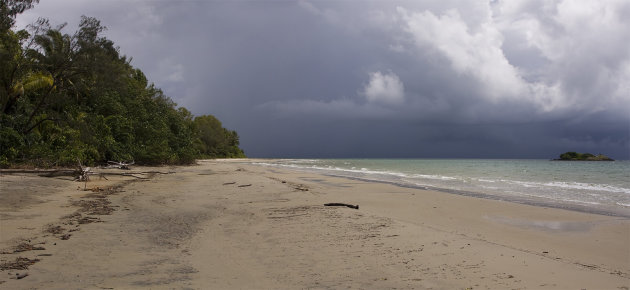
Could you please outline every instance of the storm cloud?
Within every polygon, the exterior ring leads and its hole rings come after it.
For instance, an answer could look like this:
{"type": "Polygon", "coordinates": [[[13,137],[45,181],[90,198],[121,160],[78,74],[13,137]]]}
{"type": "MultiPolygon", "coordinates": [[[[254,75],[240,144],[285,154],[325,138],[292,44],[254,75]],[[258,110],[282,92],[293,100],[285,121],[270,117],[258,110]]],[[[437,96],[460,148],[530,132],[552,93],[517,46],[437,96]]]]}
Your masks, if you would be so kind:
{"type": "Polygon", "coordinates": [[[106,35],[171,98],[197,115],[213,114],[240,134],[243,149],[251,157],[435,157],[552,158],[567,150],[606,154],[619,159],[630,159],[630,45],[630,2],[621,0],[581,1],[577,0],[413,1],[84,1],[75,0],[44,1],[18,18],[20,28],[42,16],[54,23],[69,22],[67,32],[76,27],[80,15],[95,16],[108,28],[106,35]]]}

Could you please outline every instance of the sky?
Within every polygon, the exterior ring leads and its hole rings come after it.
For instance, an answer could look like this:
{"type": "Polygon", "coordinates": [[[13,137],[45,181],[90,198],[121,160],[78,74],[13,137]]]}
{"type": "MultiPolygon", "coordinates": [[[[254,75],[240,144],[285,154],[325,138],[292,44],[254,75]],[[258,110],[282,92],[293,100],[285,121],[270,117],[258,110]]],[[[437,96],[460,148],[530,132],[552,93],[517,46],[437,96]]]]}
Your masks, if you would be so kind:
{"type": "Polygon", "coordinates": [[[554,158],[566,151],[601,153],[617,159],[630,159],[630,0],[447,0],[383,1],[260,0],[182,1],[160,0],[41,0],[39,5],[17,17],[17,28],[21,28],[41,17],[49,18],[52,24],[69,23],[63,31],[70,34],[76,30],[81,15],[96,17],[108,29],[104,34],[118,45],[121,53],[133,58],[132,63],[179,105],[198,115],[211,114],[220,119],[225,127],[238,132],[242,148],[249,157],[292,158],[554,158]]]}

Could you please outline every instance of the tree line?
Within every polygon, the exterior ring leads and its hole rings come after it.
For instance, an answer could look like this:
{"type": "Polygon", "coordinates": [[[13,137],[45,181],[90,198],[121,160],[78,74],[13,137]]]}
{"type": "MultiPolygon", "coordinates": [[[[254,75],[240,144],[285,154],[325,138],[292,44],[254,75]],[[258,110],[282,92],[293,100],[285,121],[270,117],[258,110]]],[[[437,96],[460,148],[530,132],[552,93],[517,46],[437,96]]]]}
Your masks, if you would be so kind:
{"type": "Polygon", "coordinates": [[[63,33],[66,24],[53,27],[47,19],[40,19],[23,30],[14,29],[15,17],[35,4],[39,0],[2,0],[0,7],[0,168],[21,164],[46,167],[75,165],[79,159],[85,164],[94,164],[109,161],[132,161],[144,164],[179,164],[193,162],[196,158],[245,157],[239,146],[239,137],[236,132],[224,128],[219,120],[211,115],[195,116],[185,108],[179,107],[158,88],[148,81],[144,73],[130,64],[131,59],[121,54],[113,42],[102,35],[105,28],[96,18],[82,16],[78,29],[72,34],[63,33]]]}

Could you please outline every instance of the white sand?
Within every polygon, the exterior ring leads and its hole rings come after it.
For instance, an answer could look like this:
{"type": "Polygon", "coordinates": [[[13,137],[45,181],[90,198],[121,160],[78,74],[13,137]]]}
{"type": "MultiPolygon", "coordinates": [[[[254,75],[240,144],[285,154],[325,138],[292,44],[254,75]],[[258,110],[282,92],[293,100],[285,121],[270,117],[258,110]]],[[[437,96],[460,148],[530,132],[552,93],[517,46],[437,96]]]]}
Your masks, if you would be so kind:
{"type": "MultiPolygon", "coordinates": [[[[244,289],[352,288],[375,289],[627,289],[630,285],[630,220],[626,219],[516,204],[292,171],[247,165],[237,161],[200,161],[197,166],[156,169],[171,174],[159,174],[146,181],[138,181],[125,185],[122,192],[101,191],[85,199],[83,184],[60,178],[46,178],[23,174],[2,175],[0,202],[0,262],[5,266],[19,257],[41,259],[26,270],[7,269],[0,272],[0,288],[9,289],[41,288],[50,289],[86,288],[115,289],[143,288],[244,289]],[[95,201],[87,210],[114,209],[110,215],[93,215],[81,210],[76,201],[95,201]],[[327,202],[342,202],[361,205],[359,210],[343,207],[324,207],[327,202]],[[12,253],[20,242],[46,249],[12,253]],[[78,224],[79,219],[98,218],[101,222],[78,224]],[[58,226],[63,230],[52,234],[46,230],[58,226]],[[29,274],[22,279],[15,279],[16,275],[29,274]]],[[[129,177],[109,177],[109,182],[94,177],[87,188],[108,188],[126,180],[136,180],[129,177]]],[[[138,171],[155,169],[133,168],[138,171]]]]}

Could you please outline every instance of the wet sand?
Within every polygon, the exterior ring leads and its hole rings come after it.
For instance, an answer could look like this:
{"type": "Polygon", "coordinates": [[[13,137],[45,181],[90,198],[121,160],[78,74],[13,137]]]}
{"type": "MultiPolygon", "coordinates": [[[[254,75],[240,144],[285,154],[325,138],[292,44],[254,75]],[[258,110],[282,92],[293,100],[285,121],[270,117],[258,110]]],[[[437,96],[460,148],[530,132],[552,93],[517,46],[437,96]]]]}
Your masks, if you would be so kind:
{"type": "Polygon", "coordinates": [[[630,219],[519,204],[396,186],[244,164],[240,160],[216,161],[207,160],[188,167],[132,168],[133,172],[155,172],[134,176],[107,176],[108,181],[95,176],[86,184],[72,181],[69,177],[41,177],[31,174],[2,174],[0,191],[0,289],[67,289],[71,288],[108,289],[148,288],[155,289],[339,289],[626,289],[630,286],[630,219]],[[323,206],[334,202],[360,205],[359,209],[323,206]]]}

